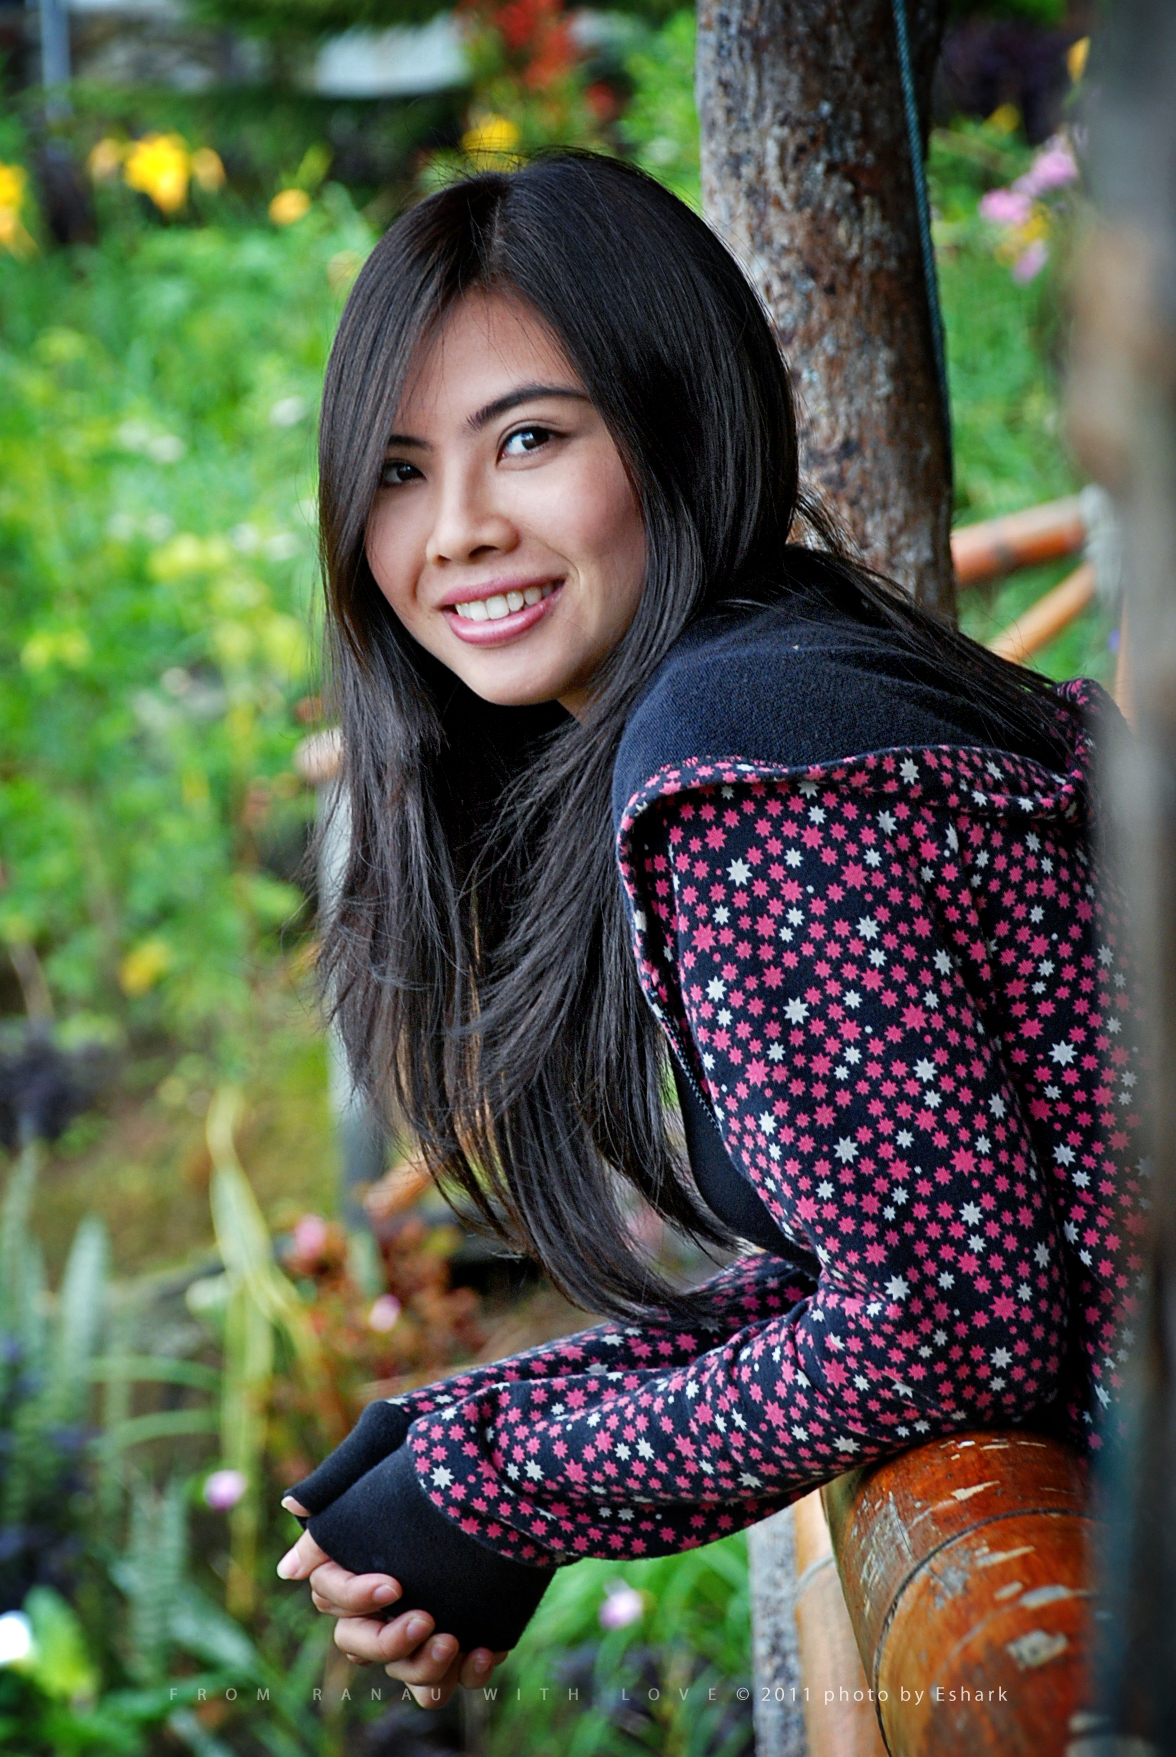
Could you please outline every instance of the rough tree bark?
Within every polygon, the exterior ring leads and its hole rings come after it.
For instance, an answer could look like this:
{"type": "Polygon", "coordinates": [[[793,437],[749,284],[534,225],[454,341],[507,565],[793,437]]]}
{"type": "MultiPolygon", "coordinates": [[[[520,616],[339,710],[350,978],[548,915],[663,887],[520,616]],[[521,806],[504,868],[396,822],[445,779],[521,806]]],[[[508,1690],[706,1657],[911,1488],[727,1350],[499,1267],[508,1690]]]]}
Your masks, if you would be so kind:
{"type": "Polygon", "coordinates": [[[1116,0],[1093,44],[1088,80],[1092,89],[1091,157],[1101,220],[1084,241],[1075,287],[1069,434],[1082,464],[1113,495],[1123,536],[1124,631],[1137,737],[1114,752],[1105,796],[1119,813],[1107,841],[1129,891],[1151,1026],[1150,1100],[1152,1231],[1144,1245],[1145,1291],[1132,1359],[1126,1363],[1135,1398],[1134,1434],[1103,1467],[1103,1487],[1116,1517],[1114,1539],[1103,1559],[1104,1706],[1109,1714],[1090,1750],[1153,1753],[1176,1751],[1176,101],[1176,10],[1169,0],[1116,0]]]}
{"type": "MultiPolygon", "coordinates": [[[[696,77],[705,212],[758,283],[792,372],[802,414],[802,469],[808,486],[819,491],[870,563],[946,614],[955,608],[949,541],[951,502],[949,446],[943,423],[899,67],[893,0],[700,0],[696,77]]],[[[948,0],[907,0],[912,56],[925,138],[933,73],[948,0]]]]}

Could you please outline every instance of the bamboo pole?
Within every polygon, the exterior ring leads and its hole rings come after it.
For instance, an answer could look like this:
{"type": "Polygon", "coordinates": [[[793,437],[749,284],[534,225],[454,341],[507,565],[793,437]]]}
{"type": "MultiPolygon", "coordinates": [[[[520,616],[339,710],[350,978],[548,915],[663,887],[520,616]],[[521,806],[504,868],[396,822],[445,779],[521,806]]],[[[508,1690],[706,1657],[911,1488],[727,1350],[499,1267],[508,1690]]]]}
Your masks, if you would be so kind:
{"type": "Polygon", "coordinates": [[[804,1711],[809,1757],[885,1757],[870,1686],[865,1675],[838,1574],[821,1492],[815,1491],[794,1504],[796,1575],[793,1600],[804,1694],[804,1711]]]}
{"type": "Polygon", "coordinates": [[[1096,577],[1093,563],[1085,562],[1062,582],[1044,595],[989,643],[989,649],[1001,657],[1022,664],[1057,636],[1093,602],[1096,592],[1096,577]]]}
{"type": "Polygon", "coordinates": [[[1064,558],[1081,550],[1086,539],[1087,528],[1080,495],[1031,507],[994,519],[956,528],[950,541],[957,586],[962,587],[994,581],[1021,569],[1064,558]]]}
{"type": "Polygon", "coordinates": [[[895,1757],[1070,1757],[1086,1748],[1074,1740],[1088,1728],[1087,1669],[1091,1640],[1089,1561],[1093,1528],[1083,1459],[1059,1441],[1021,1430],[993,1430],[934,1442],[845,1475],[823,1489],[847,1604],[867,1676],[878,1698],[887,1751],[895,1757]]]}

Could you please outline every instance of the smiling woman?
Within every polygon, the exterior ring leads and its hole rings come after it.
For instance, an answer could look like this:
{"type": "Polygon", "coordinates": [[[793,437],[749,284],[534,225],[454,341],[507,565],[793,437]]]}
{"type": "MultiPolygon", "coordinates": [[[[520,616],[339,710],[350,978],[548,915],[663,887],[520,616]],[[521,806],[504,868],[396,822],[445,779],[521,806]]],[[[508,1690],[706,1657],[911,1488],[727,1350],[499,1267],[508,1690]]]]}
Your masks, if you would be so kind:
{"type": "Polygon", "coordinates": [[[645,572],[644,528],[637,501],[615,442],[549,329],[519,301],[499,295],[471,295],[461,302],[424,353],[396,418],[405,431],[392,434],[367,540],[367,558],[377,584],[406,630],[482,699],[510,708],[557,701],[571,713],[583,713],[593,677],[626,632],[637,608],[645,572]]]}
{"type": "Polygon", "coordinates": [[[1090,1448],[1116,1399],[1138,1203],[1134,984],[1116,898],[1096,865],[1092,759],[1113,711],[1092,685],[1051,686],[976,646],[847,558],[799,490],[789,377],[749,283],[704,223],[662,188],[616,161],[558,154],[510,175],[483,174],[433,196],[394,225],[364,267],[345,310],[325,386],[319,457],[330,654],[342,728],[351,846],[320,962],[356,1080],[410,1120],[432,1172],[580,1304],[610,1319],[562,1341],[377,1404],[286,1504],[309,1523],[281,1572],[307,1579],[344,1652],[386,1666],[432,1702],[482,1678],[525,1625],[555,1569],[582,1556],[640,1556],[685,1549],[751,1523],[846,1469],[930,1436],[988,1423],[1034,1422],[1090,1448]],[[682,1292],[642,1256],[627,1217],[624,1185],[701,1242],[744,1251],[701,1288],[682,1292]],[[690,1163],[673,1155],[662,1102],[668,1068],[677,1083],[690,1163]]]}

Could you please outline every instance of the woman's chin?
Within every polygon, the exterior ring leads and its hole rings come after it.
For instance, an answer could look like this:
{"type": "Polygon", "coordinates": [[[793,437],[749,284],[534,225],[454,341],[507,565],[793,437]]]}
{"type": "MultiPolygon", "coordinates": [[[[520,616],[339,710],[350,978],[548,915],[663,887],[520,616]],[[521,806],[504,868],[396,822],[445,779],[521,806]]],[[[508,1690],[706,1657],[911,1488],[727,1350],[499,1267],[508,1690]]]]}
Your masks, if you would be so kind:
{"type": "Polygon", "coordinates": [[[461,667],[462,679],[473,693],[490,704],[506,708],[520,708],[537,706],[559,700],[562,692],[563,679],[559,676],[536,675],[534,668],[518,669],[475,664],[461,667]]]}

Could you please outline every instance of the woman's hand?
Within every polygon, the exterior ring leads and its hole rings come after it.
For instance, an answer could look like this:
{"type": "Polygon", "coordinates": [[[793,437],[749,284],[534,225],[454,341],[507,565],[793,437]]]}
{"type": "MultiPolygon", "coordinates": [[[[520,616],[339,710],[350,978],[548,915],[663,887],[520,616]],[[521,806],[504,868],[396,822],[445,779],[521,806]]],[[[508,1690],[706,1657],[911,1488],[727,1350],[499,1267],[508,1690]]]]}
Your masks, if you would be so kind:
{"type": "MultiPolygon", "coordinates": [[[[504,1655],[481,1647],[463,1655],[454,1636],[446,1634],[433,1636],[434,1620],[426,1611],[410,1611],[390,1620],[387,1609],[402,1595],[399,1583],[387,1574],[354,1574],[332,1561],[306,1531],[277,1565],[281,1579],[307,1579],[316,1610],[336,1618],[335,1645],[356,1664],[381,1663],[389,1676],[406,1683],[419,1706],[441,1708],[459,1683],[470,1689],[484,1683],[504,1655]]],[[[288,1497],[282,1504],[291,1513],[304,1514],[300,1505],[288,1497]]]]}

